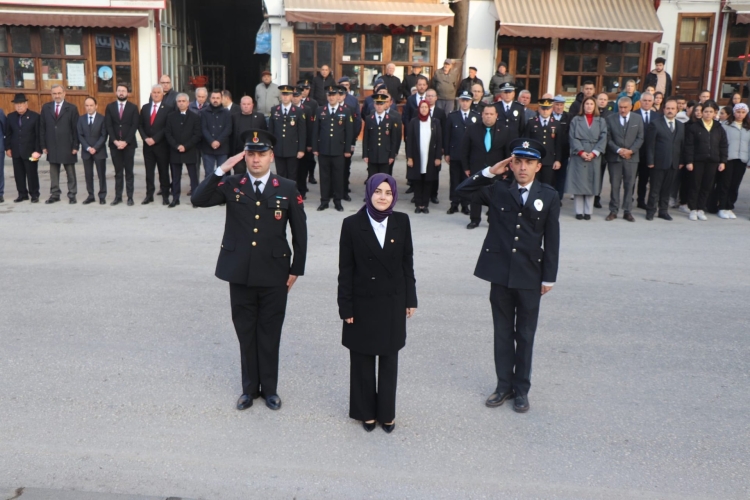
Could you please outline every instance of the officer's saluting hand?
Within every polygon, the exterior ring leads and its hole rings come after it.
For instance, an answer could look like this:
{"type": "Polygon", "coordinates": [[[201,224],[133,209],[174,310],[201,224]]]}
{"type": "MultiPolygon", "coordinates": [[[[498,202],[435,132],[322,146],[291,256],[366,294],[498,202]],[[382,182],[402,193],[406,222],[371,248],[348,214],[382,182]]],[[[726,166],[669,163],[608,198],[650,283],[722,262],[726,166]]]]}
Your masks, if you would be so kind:
{"type": "Polygon", "coordinates": [[[194,205],[204,208],[226,203],[226,217],[225,230],[215,274],[218,278],[229,282],[233,323],[240,343],[243,393],[237,402],[237,410],[243,410],[251,407],[255,398],[263,396],[269,409],[277,410],[282,406],[277,391],[279,347],[288,294],[297,278],[304,274],[307,240],[306,219],[302,198],[297,191],[296,182],[271,173],[270,166],[274,158],[273,149],[275,138],[266,130],[250,129],[243,134],[244,152],[231,157],[200,184],[190,199],[194,205]],[[238,163],[245,160],[247,173],[231,176],[225,175],[238,163]],[[291,228],[293,253],[287,241],[286,226],[291,228]]]}

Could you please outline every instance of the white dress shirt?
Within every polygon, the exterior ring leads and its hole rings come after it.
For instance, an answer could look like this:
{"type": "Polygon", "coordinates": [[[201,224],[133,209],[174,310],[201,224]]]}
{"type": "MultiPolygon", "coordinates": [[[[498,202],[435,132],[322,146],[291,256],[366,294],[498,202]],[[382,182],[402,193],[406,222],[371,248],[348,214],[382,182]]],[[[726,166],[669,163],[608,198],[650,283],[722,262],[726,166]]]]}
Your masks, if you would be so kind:
{"type": "Polygon", "coordinates": [[[95,119],[96,113],[92,114],[87,114],[88,116],[87,124],[91,125],[95,119]]]}
{"type": "Polygon", "coordinates": [[[385,116],[385,113],[379,114],[376,113],[376,121],[378,125],[380,125],[385,116]]]}
{"type": "Polygon", "coordinates": [[[386,231],[387,231],[388,217],[385,218],[382,222],[378,222],[372,218],[368,212],[367,214],[370,221],[376,237],[382,249],[384,247],[386,231]]]}
{"type": "Polygon", "coordinates": [[[289,112],[291,107],[291,103],[289,106],[284,106],[282,103],[282,114],[287,115],[289,112]]]}

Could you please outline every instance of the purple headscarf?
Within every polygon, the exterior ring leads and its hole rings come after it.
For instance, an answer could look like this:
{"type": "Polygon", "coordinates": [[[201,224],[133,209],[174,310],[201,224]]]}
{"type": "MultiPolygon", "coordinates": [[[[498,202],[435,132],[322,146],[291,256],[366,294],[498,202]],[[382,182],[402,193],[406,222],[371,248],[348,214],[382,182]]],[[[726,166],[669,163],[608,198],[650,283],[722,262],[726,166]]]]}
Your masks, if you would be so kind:
{"type": "Polygon", "coordinates": [[[390,175],[382,173],[378,173],[369,178],[366,182],[365,199],[365,204],[359,211],[366,210],[370,217],[380,223],[393,213],[393,209],[398,199],[396,180],[390,175]],[[393,199],[391,204],[386,210],[382,211],[378,210],[372,203],[372,197],[379,185],[387,181],[393,194],[393,199]]]}

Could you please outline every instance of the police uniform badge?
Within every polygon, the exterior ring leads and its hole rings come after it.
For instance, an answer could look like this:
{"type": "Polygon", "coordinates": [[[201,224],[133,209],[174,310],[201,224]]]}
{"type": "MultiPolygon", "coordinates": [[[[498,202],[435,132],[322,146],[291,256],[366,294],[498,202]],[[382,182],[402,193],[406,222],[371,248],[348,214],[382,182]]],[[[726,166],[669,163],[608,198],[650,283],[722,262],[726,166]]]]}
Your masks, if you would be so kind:
{"type": "Polygon", "coordinates": [[[518,110],[514,110],[513,113],[513,114],[516,118],[518,115],[518,110]]]}
{"type": "Polygon", "coordinates": [[[534,207],[535,207],[537,211],[541,211],[544,205],[542,200],[540,199],[538,199],[534,201],[534,207]]]}

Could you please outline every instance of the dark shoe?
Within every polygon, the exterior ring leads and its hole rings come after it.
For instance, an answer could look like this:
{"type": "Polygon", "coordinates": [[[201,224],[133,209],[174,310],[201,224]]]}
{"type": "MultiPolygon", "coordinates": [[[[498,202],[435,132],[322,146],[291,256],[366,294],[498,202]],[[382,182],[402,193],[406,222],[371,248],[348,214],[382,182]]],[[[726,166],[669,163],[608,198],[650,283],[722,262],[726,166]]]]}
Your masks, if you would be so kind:
{"type": "Polygon", "coordinates": [[[389,424],[384,424],[386,423],[381,424],[382,428],[385,432],[390,434],[395,428],[395,420],[393,423],[389,424]]]}
{"type": "Polygon", "coordinates": [[[122,200],[121,198],[115,198],[111,204],[109,205],[114,206],[119,204],[123,201],[122,200]]]}
{"type": "Polygon", "coordinates": [[[44,202],[46,203],[44,204],[52,204],[60,201],[60,199],[58,198],[50,198],[44,202]]]}
{"type": "Polygon", "coordinates": [[[453,214],[457,212],[458,212],[458,208],[453,206],[451,206],[447,211],[446,213],[449,214],[453,214]]]}
{"type": "Polygon", "coordinates": [[[649,221],[653,221],[654,219],[654,214],[652,213],[647,213],[646,216],[646,220],[649,221]]]}
{"type": "Polygon", "coordinates": [[[343,198],[344,201],[351,202],[352,200],[351,198],[347,193],[343,198]]]}
{"type": "Polygon", "coordinates": [[[421,213],[422,209],[418,207],[416,207],[414,211],[415,214],[417,214],[421,213]]]}
{"type": "Polygon", "coordinates": [[[334,206],[335,210],[339,212],[343,212],[344,210],[343,206],[339,203],[340,204],[334,204],[334,206]]]}
{"type": "Polygon", "coordinates": [[[377,424],[378,423],[374,421],[370,423],[363,421],[362,424],[363,428],[368,432],[370,432],[374,430],[377,424]]]}
{"type": "Polygon", "coordinates": [[[0,196],[0,203],[4,203],[4,201],[5,201],[3,196],[0,196]]]}
{"type": "Polygon", "coordinates": [[[168,206],[168,208],[174,208],[176,206],[180,205],[180,201],[178,200],[173,200],[168,206]]]}
{"type": "Polygon", "coordinates": [[[267,407],[272,410],[279,410],[281,407],[282,403],[280,397],[277,395],[272,395],[265,398],[266,404],[267,407]]]}
{"type": "Polygon", "coordinates": [[[429,208],[425,207],[423,208],[422,209],[422,213],[425,214],[429,214],[429,208]]]}
{"type": "Polygon", "coordinates": [[[69,200],[69,204],[77,204],[77,200],[74,198],[70,199],[69,200]]]}
{"type": "Polygon", "coordinates": [[[645,210],[648,210],[648,208],[646,204],[644,202],[640,201],[638,202],[637,203],[637,208],[645,210]]]}
{"type": "Polygon", "coordinates": [[[307,199],[306,196],[306,194],[302,194],[301,196],[303,200],[303,201],[307,199]]]}
{"type": "Polygon", "coordinates": [[[501,393],[496,392],[489,396],[485,403],[487,407],[499,407],[507,400],[514,397],[514,390],[509,390],[501,393]]]}
{"type": "Polygon", "coordinates": [[[163,197],[163,205],[165,205],[165,206],[170,204],[169,197],[167,196],[168,197],[163,197]]]}
{"type": "Polygon", "coordinates": [[[127,203],[128,206],[134,206],[134,200],[132,198],[128,198],[127,203]]]}
{"type": "Polygon", "coordinates": [[[589,214],[584,214],[583,217],[584,220],[589,220],[591,219],[591,215],[589,214]]]}
{"type": "Polygon", "coordinates": [[[408,194],[410,194],[414,192],[413,187],[414,186],[409,186],[409,187],[406,191],[405,193],[408,194]]]}
{"type": "Polygon", "coordinates": [[[478,227],[479,225],[479,223],[477,222],[471,222],[465,227],[468,229],[474,229],[478,227]]]}
{"type": "Polygon", "coordinates": [[[436,197],[431,197],[430,201],[434,204],[439,204],[439,199],[436,197]]]}
{"type": "Polygon", "coordinates": [[[595,208],[602,208],[600,196],[595,196],[594,205],[595,208]]]}
{"type": "Polygon", "coordinates": [[[15,199],[14,198],[14,203],[17,203],[25,201],[29,199],[28,197],[22,197],[20,196],[15,199]]]}
{"type": "Polygon", "coordinates": [[[616,219],[617,218],[617,214],[613,212],[609,212],[611,213],[605,218],[605,221],[611,221],[616,219]]]}
{"type": "Polygon", "coordinates": [[[575,218],[578,220],[583,220],[584,217],[583,214],[576,214],[575,218]]]}
{"type": "Polygon", "coordinates": [[[630,212],[626,212],[623,217],[626,221],[633,222],[635,222],[635,219],[630,212]]]}
{"type": "Polygon", "coordinates": [[[657,216],[660,218],[667,221],[672,221],[673,219],[669,213],[661,213],[657,216]]]}
{"type": "Polygon", "coordinates": [[[317,211],[322,211],[328,209],[329,207],[328,203],[321,203],[317,209],[317,211]]]}
{"type": "Polygon", "coordinates": [[[161,196],[162,195],[162,191],[160,188],[156,194],[157,196],[161,196]]]}
{"type": "Polygon", "coordinates": [[[460,211],[465,215],[470,215],[470,209],[466,207],[465,207],[460,211]]]}
{"type": "Polygon", "coordinates": [[[516,395],[514,401],[513,410],[519,413],[524,413],[529,410],[529,406],[528,397],[525,395],[516,395]]]}
{"type": "Polygon", "coordinates": [[[308,180],[309,183],[312,184],[317,184],[317,180],[314,177],[310,176],[308,180]]]}
{"type": "Polygon", "coordinates": [[[106,199],[102,198],[99,200],[99,204],[101,205],[105,205],[106,203],[106,199]]]}
{"type": "Polygon", "coordinates": [[[147,196],[142,202],[141,204],[144,205],[148,204],[154,201],[153,197],[147,196]]]}
{"type": "Polygon", "coordinates": [[[83,205],[87,205],[94,202],[95,200],[95,198],[94,197],[90,197],[88,198],[82,202],[83,205]]]}
{"type": "Polygon", "coordinates": [[[191,196],[192,192],[192,189],[191,189],[187,192],[187,196],[191,196]]]}
{"type": "Polygon", "coordinates": [[[31,203],[38,203],[39,201],[39,197],[32,197],[31,199],[31,203]]]}
{"type": "Polygon", "coordinates": [[[241,395],[237,402],[236,406],[237,410],[241,410],[239,411],[245,410],[249,408],[253,405],[253,398],[245,394],[241,395]]]}

